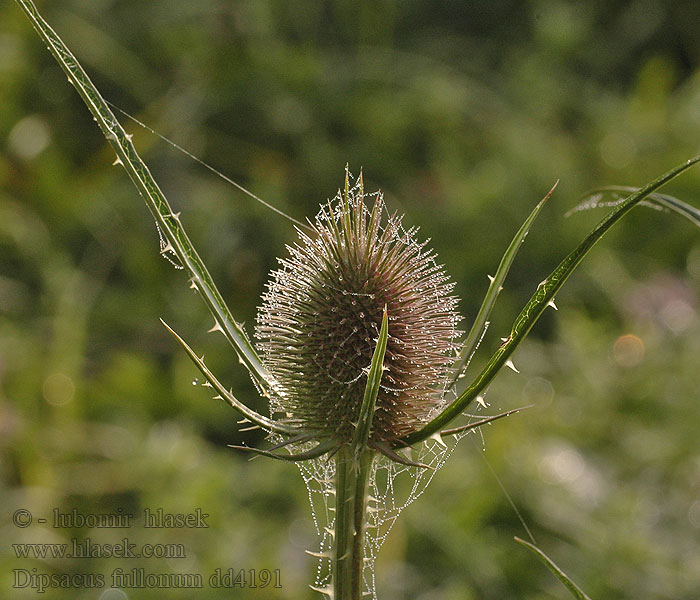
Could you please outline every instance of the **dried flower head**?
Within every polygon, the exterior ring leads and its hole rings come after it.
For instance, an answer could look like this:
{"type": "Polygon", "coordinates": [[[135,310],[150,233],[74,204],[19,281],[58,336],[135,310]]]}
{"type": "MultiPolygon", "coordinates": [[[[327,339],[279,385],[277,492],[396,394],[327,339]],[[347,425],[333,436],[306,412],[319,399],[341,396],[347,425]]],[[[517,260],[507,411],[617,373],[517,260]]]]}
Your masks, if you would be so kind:
{"type": "Polygon", "coordinates": [[[280,259],[281,268],[273,272],[258,315],[256,332],[264,365],[274,378],[277,389],[272,408],[316,435],[344,442],[352,439],[385,306],[389,318],[388,341],[382,378],[369,441],[389,442],[419,428],[443,403],[445,374],[454,357],[456,329],[459,318],[452,286],[441,265],[436,265],[434,252],[416,241],[416,229],[404,230],[397,215],[387,216],[382,193],[369,194],[373,206],[367,208],[361,175],[354,187],[350,187],[346,176],[345,192],[322,207],[309,231],[298,230],[300,241],[288,248],[290,258],[280,259]]]}

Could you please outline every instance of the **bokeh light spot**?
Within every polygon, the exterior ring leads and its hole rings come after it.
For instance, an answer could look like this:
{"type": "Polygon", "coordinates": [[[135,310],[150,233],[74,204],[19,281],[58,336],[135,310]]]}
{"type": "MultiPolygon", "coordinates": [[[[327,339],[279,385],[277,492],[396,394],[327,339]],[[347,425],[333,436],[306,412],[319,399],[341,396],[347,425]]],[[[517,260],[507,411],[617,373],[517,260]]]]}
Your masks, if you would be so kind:
{"type": "Polygon", "coordinates": [[[42,388],[44,399],[50,404],[58,406],[67,404],[73,399],[75,391],[75,386],[73,380],[63,373],[53,373],[46,378],[42,388]]]}
{"type": "Polygon", "coordinates": [[[100,596],[99,595],[99,600],[128,600],[129,596],[122,590],[118,588],[109,588],[104,590],[100,596]]]}
{"type": "Polygon", "coordinates": [[[613,348],[613,353],[615,360],[620,366],[627,367],[632,367],[637,365],[643,360],[645,353],[645,345],[641,338],[632,334],[626,334],[618,338],[615,342],[613,348]]]}
{"type": "Polygon", "coordinates": [[[635,158],[637,151],[636,145],[633,139],[629,136],[625,134],[617,132],[613,132],[606,135],[602,140],[600,146],[601,157],[605,163],[611,167],[620,169],[628,166],[635,158]]]}
{"type": "Polygon", "coordinates": [[[10,132],[8,138],[8,148],[18,157],[25,160],[31,160],[41,153],[49,144],[51,138],[49,126],[42,117],[35,115],[30,115],[19,120],[14,126],[10,132]]]}
{"type": "Polygon", "coordinates": [[[692,323],[695,318],[695,311],[688,303],[680,299],[675,299],[666,303],[661,310],[661,318],[663,322],[669,329],[675,333],[681,333],[687,329],[692,323]]]}
{"type": "Polygon", "coordinates": [[[584,472],[585,465],[582,457],[575,449],[567,446],[563,446],[554,448],[543,457],[540,463],[540,474],[542,479],[550,483],[569,483],[573,482],[581,476],[584,472]]]}
{"type": "Polygon", "coordinates": [[[522,389],[522,398],[525,403],[540,406],[549,406],[552,402],[554,395],[554,390],[550,381],[544,378],[536,377],[529,380],[522,389]]]}

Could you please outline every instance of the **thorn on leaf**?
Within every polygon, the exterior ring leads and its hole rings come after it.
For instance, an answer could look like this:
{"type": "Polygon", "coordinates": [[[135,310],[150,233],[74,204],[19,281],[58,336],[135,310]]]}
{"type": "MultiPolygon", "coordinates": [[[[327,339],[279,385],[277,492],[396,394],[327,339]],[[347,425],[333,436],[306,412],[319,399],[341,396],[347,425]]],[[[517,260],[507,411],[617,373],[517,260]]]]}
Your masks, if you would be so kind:
{"type": "Polygon", "coordinates": [[[505,364],[505,366],[506,366],[513,370],[514,372],[519,373],[521,372],[515,367],[515,366],[512,360],[510,359],[508,359],[505,364]]]}

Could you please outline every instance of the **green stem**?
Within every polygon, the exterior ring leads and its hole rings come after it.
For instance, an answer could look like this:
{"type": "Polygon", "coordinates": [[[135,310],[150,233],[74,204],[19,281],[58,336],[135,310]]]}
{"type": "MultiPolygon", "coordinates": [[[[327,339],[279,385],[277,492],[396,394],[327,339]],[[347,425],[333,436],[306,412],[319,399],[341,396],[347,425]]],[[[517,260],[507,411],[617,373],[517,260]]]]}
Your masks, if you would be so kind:
{"type": "Polygon", "coordinates": [[[365,447],[358,457],[348,446],[344,446],[336,455],[336,499],[334,535],[334,552],[332,570],[333,600],[360,600],[362,596],[364,557],[364,546],[366,521],[368,483],[372,462],[376,453],[365,447]]]}

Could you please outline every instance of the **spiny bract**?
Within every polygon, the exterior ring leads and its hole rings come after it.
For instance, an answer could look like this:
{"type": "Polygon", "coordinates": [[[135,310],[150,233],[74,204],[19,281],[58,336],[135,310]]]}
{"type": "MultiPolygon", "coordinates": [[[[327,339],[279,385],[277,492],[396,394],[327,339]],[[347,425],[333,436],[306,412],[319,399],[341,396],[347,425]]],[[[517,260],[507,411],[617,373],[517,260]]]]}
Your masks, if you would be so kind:
{"type": "Polygon", "coordinates": [[[389,332],[382,379],[369,442],[389,442],[418,428],[443,404],[445,375],[454,357],[459,317],[455,309],[458,300],[451,294],[453,285],[435,260],[435,253],[416,241],[416,229],[404,230],[397,215],[387,216],[381,192],[374,193],[371,209],[366,206],[361,176],[352,188],[346,175],[345,192],[323,206],[308,231],[298,230],[300,241],[288,248],[289,258],[279,260],[281,268],[273,272],[258,313],[256,333],[264,364],[277,384],[271,408],[315,435],[348,442],[353,435],[385,306],[388,314],[389,332]]]}

